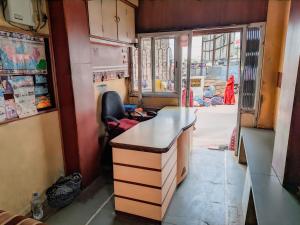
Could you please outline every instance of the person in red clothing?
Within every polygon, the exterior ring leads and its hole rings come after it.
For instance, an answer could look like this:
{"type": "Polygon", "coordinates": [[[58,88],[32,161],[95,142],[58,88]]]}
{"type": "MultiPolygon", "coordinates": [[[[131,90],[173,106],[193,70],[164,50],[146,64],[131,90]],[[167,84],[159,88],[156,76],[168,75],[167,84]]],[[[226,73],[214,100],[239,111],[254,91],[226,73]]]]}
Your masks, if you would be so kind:
{"type": "MultiPolygon", "coordinates": [[[[182,97],[182,106],[186,106],[186,97],[187,93],[186,86],[186,80],[183,80],[183,84],[182,97]]],[[[193,107],[193,100],[194,102],[193,97],[193,91],[191,87],[190,90],[190,96],[189,107],[193,107]]]]}
{"type": "Polygon", "coordinates": [[[226,84],[226,86],[224,96],[224,104],[230,105],[234,105],[235,103],[234,85],[234,76],[232,75],[231,74],[226,84]]]}

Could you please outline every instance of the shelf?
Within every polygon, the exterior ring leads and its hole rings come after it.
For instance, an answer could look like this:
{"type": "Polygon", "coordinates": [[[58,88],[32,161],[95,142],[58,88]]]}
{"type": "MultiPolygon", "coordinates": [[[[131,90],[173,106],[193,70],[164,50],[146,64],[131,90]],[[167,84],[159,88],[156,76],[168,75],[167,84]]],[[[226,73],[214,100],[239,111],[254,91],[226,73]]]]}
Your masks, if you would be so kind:
{"type": "Polygon", "coordinates": [[[56,108],[52,108],[50,109],[38,112],[37,114],[29,116],[22,118],[17,118],[6,120],[2,122],[0,122],[0,126],[3,125],[13,122],[21,120],[30,118],[36,116],[41,115],[47,113],[58,111],[58,109],[56,108]]]}

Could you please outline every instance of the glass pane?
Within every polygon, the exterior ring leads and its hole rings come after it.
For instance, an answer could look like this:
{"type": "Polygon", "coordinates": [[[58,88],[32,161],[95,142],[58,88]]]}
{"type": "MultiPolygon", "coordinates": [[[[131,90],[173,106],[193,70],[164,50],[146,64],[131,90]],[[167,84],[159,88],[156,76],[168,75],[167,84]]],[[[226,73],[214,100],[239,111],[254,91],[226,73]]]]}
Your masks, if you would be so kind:
{"type": "Polygon", "coordinates": [[[223,34],[203,35],[202,38],[202,46],[206,46],[209,42],[208,48],[202,48],[202,52],[201,67],[202,67],[201,71],[201,75],[204,76],[206,80],[219,80],[226,83],[227,77],[228,54],[229,52],[229,41],[230,33],[221,33],[223,34]]]}
{"type": "Polygon", "coordinates": [[[205,67],[203,62],[202,64],[202,59],[206,62],[210,62],[210,58],[212,58],[212,46],[212,39],[207,34],[206,39],[201,36],[193,36],[192,41],[191,63],[190,74],[191,78],[190,83],[190,94],[191,98],[190,99],[189,106],[198,106],[197,100],[198,101],[202,98],[203,94],[203,87],[204,83],[203,79],[205,72],[205,67]]]}
{"type": "Polygon", "coordinates": [[[141,63],[142,81],[142,92],[152,92],[152,68],[151,49],[151,38],[142,38],[141,41],[141,63]]]}
{"type": "Polygon", "coordinates": [[[235,32],[231,33],[231,41],[230,50],[229,67],[228,76],[231,75],[233,75],[235,79],[234,79],[236,84],[240,83],[239,82],[240,72],[240,54],[241,48],[240,43],[241,45],[240,36],[240,32],[235,32]]]}
{"type": "Polygon", "coordinates": [[[174,92],[175,90],[175,57],[174,52],[175,46],[175,42],[174,38],[165,38],[161,39],[155,39],[155,92],[174,92]]]}

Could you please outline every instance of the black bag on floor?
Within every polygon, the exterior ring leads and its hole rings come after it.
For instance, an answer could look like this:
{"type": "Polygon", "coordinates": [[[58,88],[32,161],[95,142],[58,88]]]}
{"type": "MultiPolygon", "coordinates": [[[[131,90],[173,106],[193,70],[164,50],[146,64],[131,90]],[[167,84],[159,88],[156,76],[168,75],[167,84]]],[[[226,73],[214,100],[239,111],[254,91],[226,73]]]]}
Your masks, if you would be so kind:
{"type": "Polygon", "coordinates": [[[82,177],[80,173],[74,173],[66,177],[60,177],[51,187],[47,189],[46,193],[47,199],[49,206],[53,207],[54,208],[61,208],[66,206],[69,205],[80,192],[81,183],[82,177]]]}

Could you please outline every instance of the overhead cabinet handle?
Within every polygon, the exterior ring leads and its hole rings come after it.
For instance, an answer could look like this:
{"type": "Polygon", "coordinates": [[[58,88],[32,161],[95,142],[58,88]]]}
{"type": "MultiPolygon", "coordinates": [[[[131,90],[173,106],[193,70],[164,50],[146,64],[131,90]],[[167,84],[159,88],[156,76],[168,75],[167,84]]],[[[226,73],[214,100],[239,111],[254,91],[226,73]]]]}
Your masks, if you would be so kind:
{"type": "Polygon", "coordinates": [[[118,16],[114,16],[114,19],[116,23],[119,23],[120,21],[120,17],[118,16]]]}

